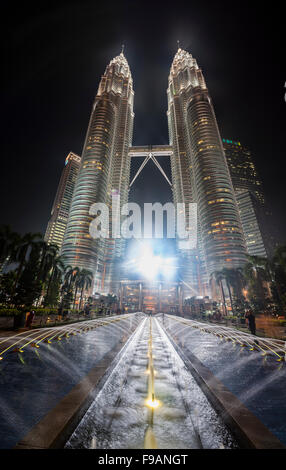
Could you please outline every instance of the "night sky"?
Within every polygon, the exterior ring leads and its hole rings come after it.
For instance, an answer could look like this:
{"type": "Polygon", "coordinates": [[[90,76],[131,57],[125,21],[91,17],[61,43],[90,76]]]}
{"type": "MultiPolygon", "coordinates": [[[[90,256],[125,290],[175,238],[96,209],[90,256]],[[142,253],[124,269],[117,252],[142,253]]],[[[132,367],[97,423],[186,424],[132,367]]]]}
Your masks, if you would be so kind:
{"type": "MultiPolygon", "coordinates": [[[[120,53],[122,42],[132,72],[135,94],[135,119],[133,145],[152,144],[168,144],[166,89],[169,71],[178,42],[196,58],[203,71],[213,102],[222,137],[237,140],[251,149],[256,165],[264,184],[266,197],[274,214],[274,220],[280,235],[280,242],[286,243],[285,192],[285,131],[286,103],[284,99],[286,78],[285,59],[284,19],[277,2],[257,7],[242,2],[154,1],[91,2],[87,1],[50,3],[39,2],[37,7],[26,1],[2,11],[4,53],[2,57],[4,84],[2,88],[2,120],[1,223],[9,224],[20,233],[45,231],[65,158],[69,151],[81,153],[93,101],[101,76],[110,60],[120,53]]],[[[150,162],[129,195],[133,202],[165,202],[171,199],[171,192],[157,169],[150,162]]],[[[165,161],[164,166],[169,174],[169,164],[165,161]]]]}

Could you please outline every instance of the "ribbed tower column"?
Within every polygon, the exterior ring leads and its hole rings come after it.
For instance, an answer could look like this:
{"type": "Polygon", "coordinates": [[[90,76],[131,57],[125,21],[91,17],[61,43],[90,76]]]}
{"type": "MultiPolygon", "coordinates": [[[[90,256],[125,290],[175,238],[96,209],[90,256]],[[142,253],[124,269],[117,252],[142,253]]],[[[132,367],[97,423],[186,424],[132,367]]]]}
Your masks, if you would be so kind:
{"type": "Polygon", "coordinates": [[[201,71],[192,55],[182,49],[178,49],[173,61],[169,77],[168,98],[168,115],[170,139],[174,149],[172,167],[174,188],[173,193],[175,202],[196,202],[198,206],[198,240],[197,257],[200,271],[197,277],[197,287],[201,282],[205,288],[199,287],[200,291],[205,291],[208,284],[211,273],[224,267],[231,268],[242,266],[245,262],[246,249],[240,220],[231,180],[212,103],[201,71]]]}
{"type": "Polygon", "coordinates": [[[245,243],[231,180],[212,104],[207,92],[199,89],[193,91],[193,95],[188,105],[187,112],[187,119],[190,138],[198,207],[203,244],[209,274],[224,267],[233,268],[242,266],[245,261],[245,243]]]}
{"type": "Polygon", "coordinates": [[[111,215],[111,199],[114,192],[121,197],[121,205],[127,201],[130,167],[128,149],[131,144],[133,125],[133,103],[134,95],[130,70],[125,55],[122,53],[111,61],[101,79],[92,110],[82,154],[82,160],[74,192],[62,249],[62,253],[66,264],[91,270],[95,275],[95,290],[109,292],[111,287],[105,283],[111,284],[113,270],[111,266],[117,253],[121,254],[122,239],[113,240],[111,230],[108,238],[93,239],[89,232],[90,223],[94,217],[89,214],[91,205],[97,202],[104,203],[109,206],[111,215]]]}

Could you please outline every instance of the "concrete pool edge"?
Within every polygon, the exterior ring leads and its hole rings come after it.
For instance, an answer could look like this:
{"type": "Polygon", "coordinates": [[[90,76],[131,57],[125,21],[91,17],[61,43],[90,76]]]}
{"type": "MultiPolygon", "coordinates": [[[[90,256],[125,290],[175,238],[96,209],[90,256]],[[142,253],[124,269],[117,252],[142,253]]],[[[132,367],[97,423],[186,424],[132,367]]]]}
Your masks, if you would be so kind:
{"type": "Polygon", "coordinates": [[[181,358],[192,374],[210,402],[234,436],[242,449],[285,449],[284,444],[255,416],[236,396],[227,389],[221,381],[217,379],[213,373],[194,355],[188,351],[188,356],[182,349],[183,345],[179,342],[177,343],[166,329],[165,332],[181,358]]]}
{"type": "Polygon", "coordinates": [[[139,325],[135,329],[128,338],[123,338],[110,350],[103,357],[77,385],[75,385],[69,393],[31,429],[12,449],[59,449],[63,448],[65,444],[79,423],[113,370],[116,364],[115,358],[123,354],[128,344],[132,339],[139,325]]]}

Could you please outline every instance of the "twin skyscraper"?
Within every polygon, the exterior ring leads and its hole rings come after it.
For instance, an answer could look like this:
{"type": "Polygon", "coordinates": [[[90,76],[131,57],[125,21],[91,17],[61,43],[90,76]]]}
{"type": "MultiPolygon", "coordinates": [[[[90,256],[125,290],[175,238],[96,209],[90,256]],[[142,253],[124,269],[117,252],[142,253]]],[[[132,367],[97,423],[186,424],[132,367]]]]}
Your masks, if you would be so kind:
{"type": "MultiPolygon", "coordinates": [[[[176,53],[170,70],[167,93],[168,103],[169,152],[171,165],[173,201],[175,205],[179,203],[197,203],[197,249],[182,248],[178,240],[177,249],[182,269],[183,283],[190,288],[190,295],[210,295],[209,281],[212,273],[225,267],[233,269],[244,265],[246,258],[246,248],[236,199],[211,99],[201,70],[191,54],[179,48],[176,53]]],[[[109,237],[93,238],[90,234],[90,224],[94,218],[90,211],[92,205],[99,202],[110,207],[114,195],[120,195],[120,207],[128,202],[134,116],[133,108],[134,94],[131,72],[123,52],[109,63],[101,79],[92,109],[71,204],[62,247],[62,255],[67,265],[88,269],[94,272],[94,290],[102,292],[117,292],[120,280],[120,265],[124,259],[126,239],[109,237]]],[[[186,220],[187,228],[190,221],[186,220]]]]}

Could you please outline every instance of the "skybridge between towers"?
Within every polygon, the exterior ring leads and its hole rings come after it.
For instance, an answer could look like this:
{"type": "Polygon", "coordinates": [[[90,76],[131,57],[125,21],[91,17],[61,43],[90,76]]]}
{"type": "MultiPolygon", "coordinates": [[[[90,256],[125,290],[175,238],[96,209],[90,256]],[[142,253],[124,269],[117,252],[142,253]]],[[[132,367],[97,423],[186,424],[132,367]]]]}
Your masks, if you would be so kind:
{"type": "MultiPolygon", "coordinates": [[[[210,277],[213,272],[228,268],[235,269],[243,267],[246,262],[246,245],[235,195],[210,95],[201,69],[193,55],[179,46],[171,65],[168,79],[166,116],[168,125],[169,145],[132,146],[134,123],[134,102],[135,96],[131,71],[123,51],[109,62],[101,78],[93,105],[81,158],[81,165],[77,177],[63,239],[61,253],[67,265],[94,272],[93,292],[118,293],[121,276],[121,262],[125,257],[126,237],[115,236],[109,238],[109,230],[104,226],[103,236],[95,237],[90,234],[91,214],[91,206],[98,203],[110,207],[111,199],[116,200],[112,218],[119,222],[117,203],[120,195],[120,209],[127,207],[130,189],[150,159],[163,176],[172,192],[172,199],[180,219],[176,223],[176,247],[181,268],[181,279],[185,286],[190,286],[185,296],[208,296],[218,300],[222,296],[214,282],[210,286],[210,277]],[[138,157],[142,157],[135,175],[130,182],[130,161],[138,157]],[[170,157],[171,177],[167,175],[159,162],[161,157],[170,157]],[[196,216],[189,211],[196,204],[196,216]]],[[[145,192],[149,185],[146,180],[145,192]]]]}
{"type": "Polygon", "coordinates": [[[172,187],[172,183],[167,176],[165,172],[159,163],[156,157],[171,157],[173,153],[173,148],[169,145],[150,145],[148,146],[136,146],[130,147],[129,152],[129,156],[132,158],[141,157],[145,157],[140,167],[131,182],[129,188],[131,187],[149,160],[152,160],[162,174],[166,180],[170,187],[172,187]]]}

